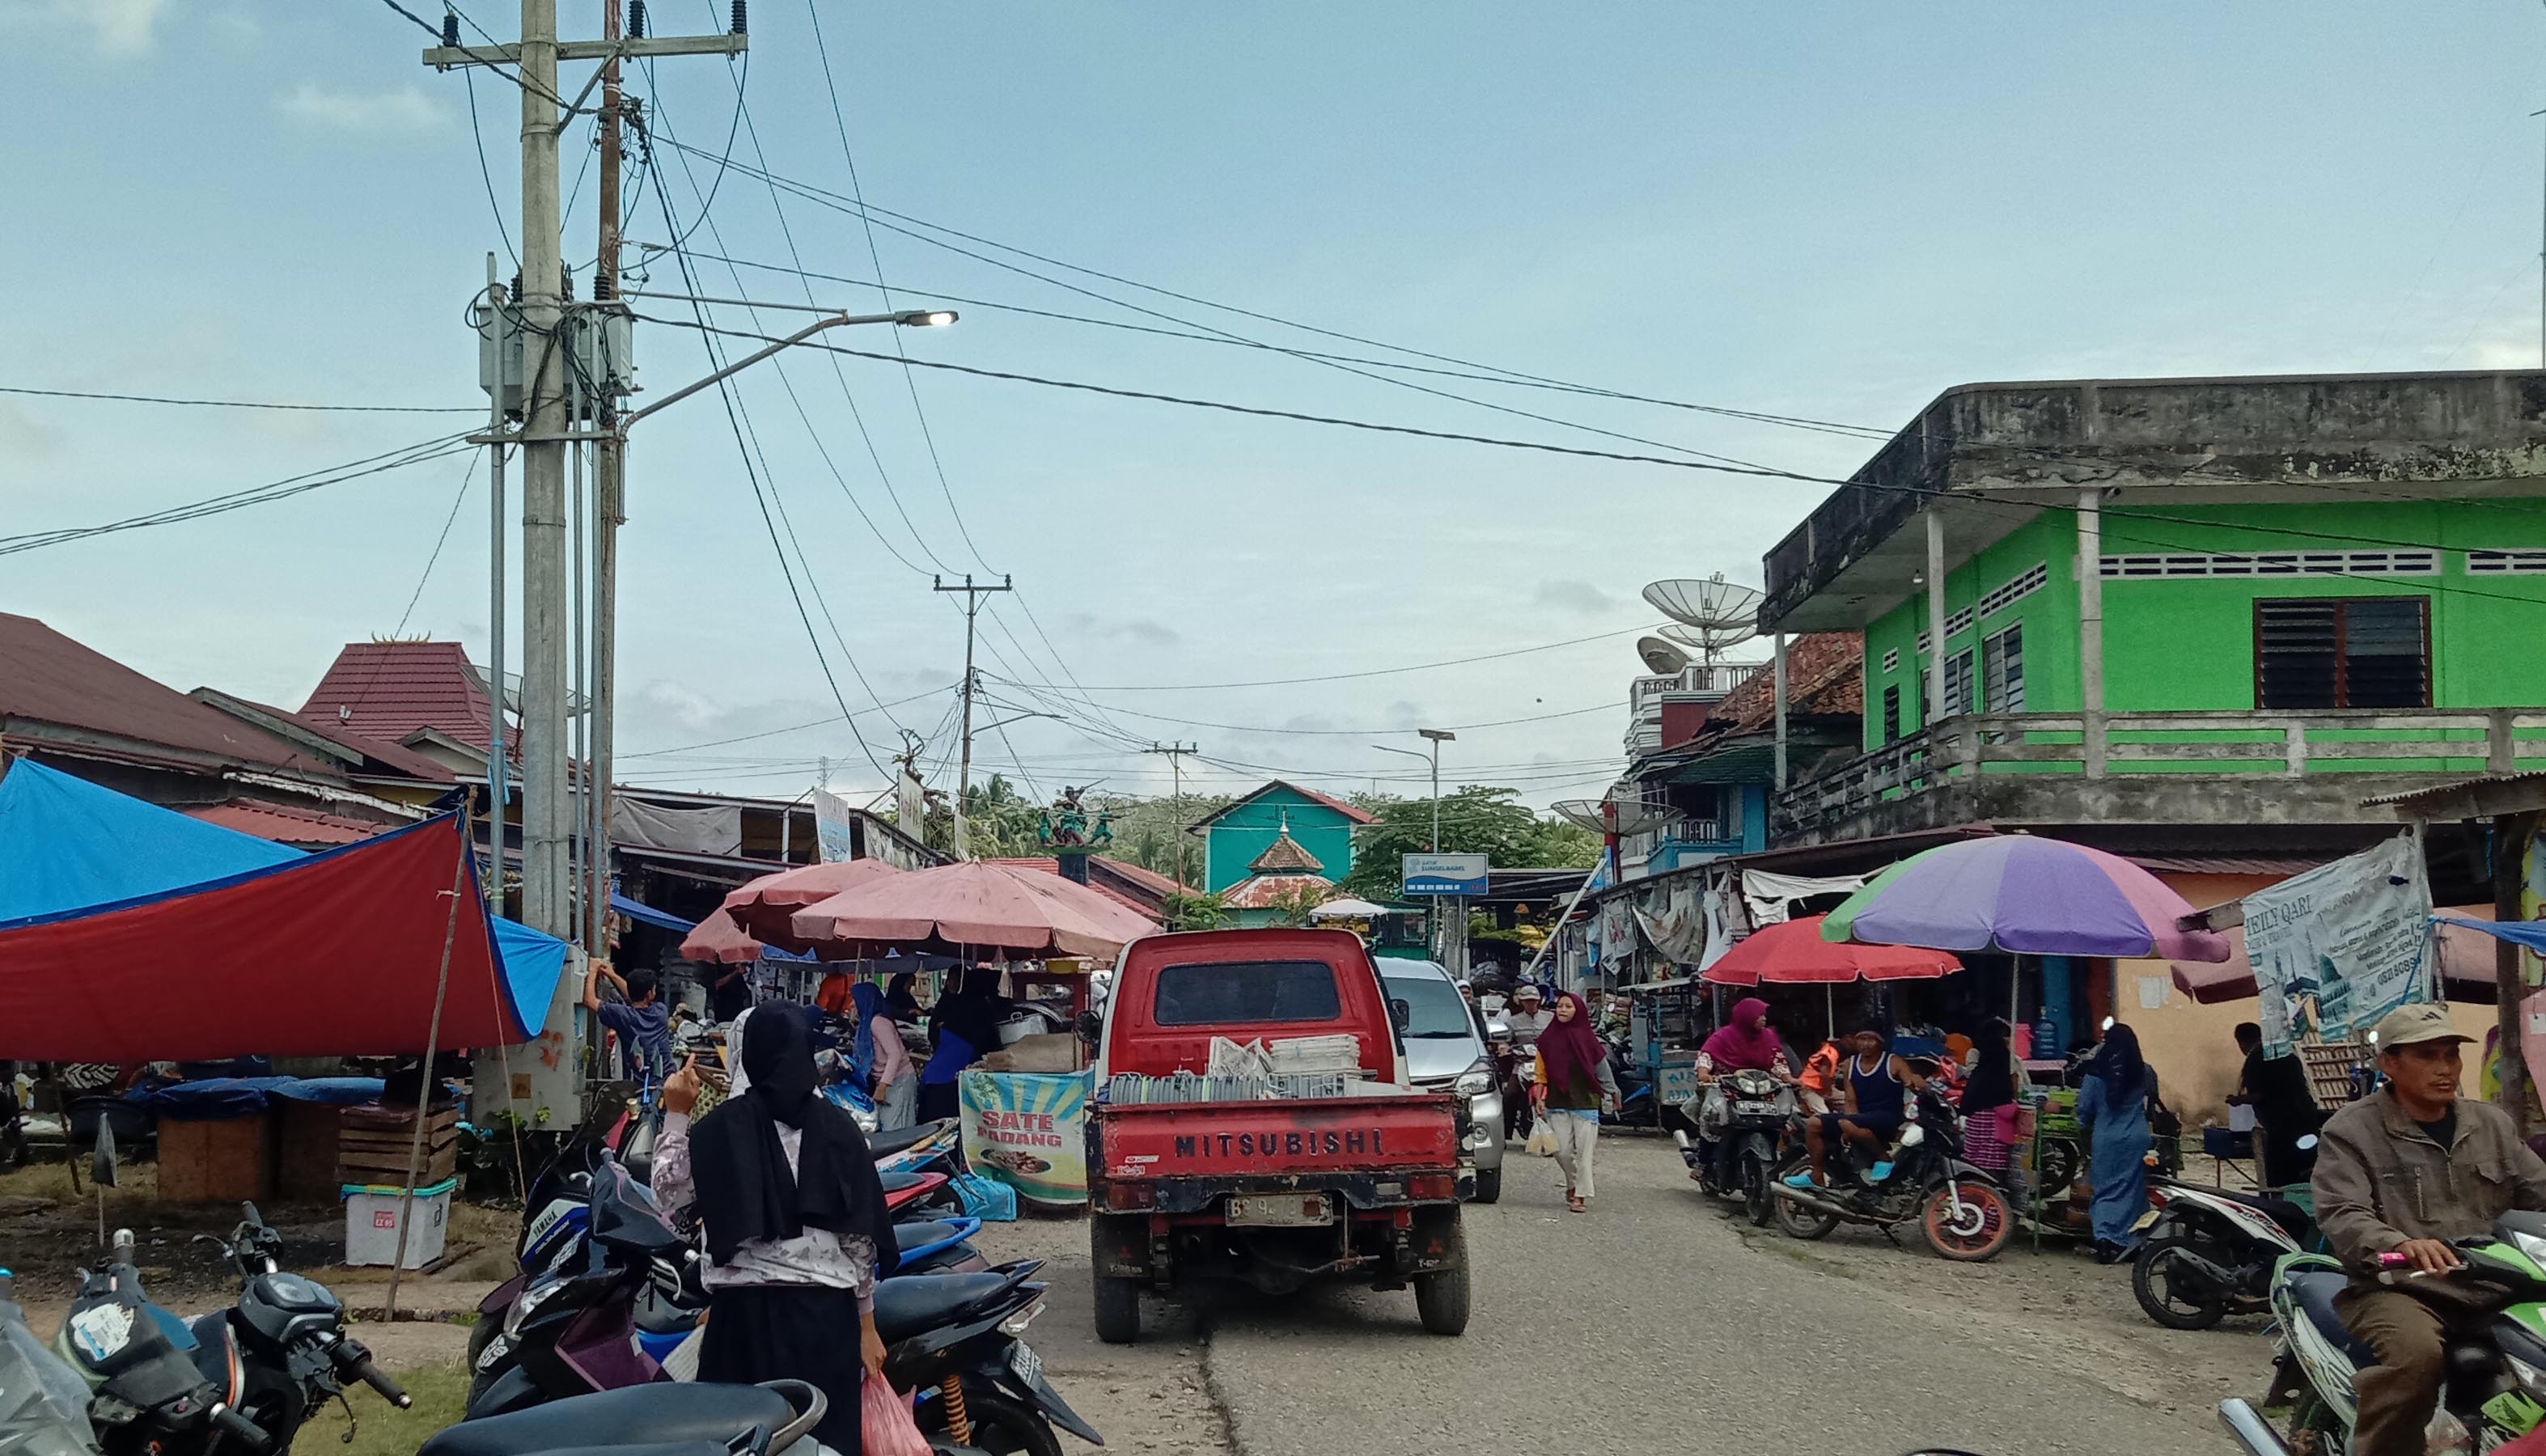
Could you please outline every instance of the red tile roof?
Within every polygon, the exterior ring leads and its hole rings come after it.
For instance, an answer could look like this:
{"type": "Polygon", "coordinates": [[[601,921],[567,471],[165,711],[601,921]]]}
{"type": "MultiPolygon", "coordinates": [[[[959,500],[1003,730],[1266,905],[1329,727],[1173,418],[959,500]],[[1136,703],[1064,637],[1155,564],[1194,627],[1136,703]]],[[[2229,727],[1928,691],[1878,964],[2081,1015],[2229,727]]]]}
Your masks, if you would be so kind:
{"type": "Polygon", "coordinates": [[[430,728],[481,749],[487,740],[489,696],[460,643],[447,642],[349,642],[341,651],[297,714],[305,721],[316,720],[371,738],[400,740],[419,728],[430,728]]]}
{"type": "Polygon", "coordinates": [[[1151,893],[1161,896],[1186,892],[1188,888],[1179,883],[1174,877],[1156,872],[1137,864],[1104,856],[1097,856],[1096,861],[1112,873],[1143,886],[1151,893]]]}
{"type": "MultiPolygon", "coordinates": [[[[1058,859],[1050,857],[1003,857],[987,859],[983,862],[1012,866],[1060,876],[1061,872],[1058,859]]],[[[1088,887],[1141,914],[1153,920],[1157,919],[1157,909],[1108,887],[1093,883],[1092,878],[1088,887]]]]}
{"type": "Polygon", "coordinates": [[[1341,799],[1277,778],[1235,799],[1219,811],[1199,821],[1196,827],[1210,824],[1237,809],[1276,789],[1286,789],[1344,815],[1354,823],[1367,824],[1375,822],[1375,815],[1341,799]]]}
{"type": "Polygon", "coordinates": [[[191,817],[273,841],[300,845],[352,843],[384,831],[392,826],[265,801],[233,800],[223,804],[185,811],[191,817]]]}
{"type": "Polygon", "coordinates": [[[1274,909],[1304,887],[1312,887],[1320,892],[1333,892],[1335,884],[1316,874],[1257,874],[1224,892],[1221,897],[1224,906],[1233,909],[1274,909]]]}
{"type": "MultiPolygon", "coordinates": [[[[1860,715],[1863,710],[1863,639],[1858,632],[1804,633],[1789,643],[1787,653],[1788,707],[1790,714],[1860,715]]],[[[1772,723],[1774,715],[1774,670],[1767,665],[1745,680],[1713,707],[1708,717],[1710,728],[1733,724],[1751,728],[1772,723]]]]}
{"type": "Polygon", "coordinates": [[[77,745],[81,755],[182,762],[211,761],[330,773],[331,766],[301,752],[288,742],[155,681],[60,634],[34,618],[0,614],[0,725],[11,719],[85,730],[89,733],[131,740],[130,744],[93,743],[77,745]],[[178,751],[152,753],[154,746],[178,751]]]}

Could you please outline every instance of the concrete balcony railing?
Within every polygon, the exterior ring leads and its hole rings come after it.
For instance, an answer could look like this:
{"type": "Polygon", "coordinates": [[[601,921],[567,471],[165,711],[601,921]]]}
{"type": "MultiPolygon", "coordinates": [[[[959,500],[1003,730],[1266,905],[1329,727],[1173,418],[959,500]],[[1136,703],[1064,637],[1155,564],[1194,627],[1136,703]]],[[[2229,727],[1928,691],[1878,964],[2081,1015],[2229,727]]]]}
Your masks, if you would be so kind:
{"type": "Polygon", "coordinates": [[[1814,841],[1980,818],[2062,820],[2127,811],[2147,821],[2222,822],[2254,815],[2252,795],[2213,800],[2215,816],[2195,799],[2167,792],[2227,778],[2288,804],[2314,797],[2328,810],[2383,791],[2385,779],[2515,772],[2546,767],[2546,708],[2445,711],[2174,712],[2104,715],[2098,724],[2079,714],[1989,714],[1958,717],[1848,761],[1785,791],[1775,802],[1776,838],[1814,841]],[[1910,802],[1954,794],[1966,802],[1955,812],[1910,802]],[[2288,780],[2312,780],[2308,797],[2292,792],[2288,780]]]}

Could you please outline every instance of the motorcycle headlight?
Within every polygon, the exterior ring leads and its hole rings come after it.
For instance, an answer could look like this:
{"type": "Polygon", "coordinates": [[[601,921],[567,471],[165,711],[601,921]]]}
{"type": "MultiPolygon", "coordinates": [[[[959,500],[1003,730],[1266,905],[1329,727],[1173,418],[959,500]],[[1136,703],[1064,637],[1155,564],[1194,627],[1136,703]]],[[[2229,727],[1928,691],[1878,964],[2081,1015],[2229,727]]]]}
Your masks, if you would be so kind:
{"type": "Polygon", "coordinates": [[[2535,1235],[2513,1232],[2512,1242],[2519,1251],[2542,1269],[2546,1269],[2546,1239],[2535,1235]]]}
{"type": "Polygon", "coordinates": [[[1494,1077],[1490,1069],[1485,1061],[1480,1060],[1459,1075],[1454,1084],[1455,1093],[1462,1096],[1474,1097],[1491,1090],[1494,1085],[1494,1077]]]}
{"type": "Polygon", "coordinates": [[[565,1290],[572,1281],[560,1278],[528,1289],[516,1299],[504,1318],[503,1332],[508,1337],[518,1336],[522,1327],[536,1310],[565,1290]]]}

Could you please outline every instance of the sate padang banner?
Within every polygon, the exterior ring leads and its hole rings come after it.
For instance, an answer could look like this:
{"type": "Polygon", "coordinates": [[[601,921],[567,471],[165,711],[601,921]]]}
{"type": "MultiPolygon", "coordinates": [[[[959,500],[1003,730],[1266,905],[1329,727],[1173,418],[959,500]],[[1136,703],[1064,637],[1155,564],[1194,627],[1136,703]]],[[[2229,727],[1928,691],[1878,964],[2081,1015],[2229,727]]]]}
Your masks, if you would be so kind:
{"type": "Polygon", "coordinates": [[[2409,833],[2247,896],[2244,901],[2246,947],[2260,992],[2260,1021],[2266,1058],[2292,1055],[2299,1027],[2311,1023],[2325,1040],[2363,1039],[2380,1016],[2406,1002],[2433,999],[2429,891],[2419,846],[2409,833]]]}
{"type": "Polygon", "coordinates": [[[1042,1204],[1084,1204],[1088,1197],[1088,1183],[1084,1156],[1090,1073],[1035,1074],[967,1071],[961,1079],[961,1123],[966,1155],[976,1171],[1015,1187],[1023,1198],[1042,1204]]]}

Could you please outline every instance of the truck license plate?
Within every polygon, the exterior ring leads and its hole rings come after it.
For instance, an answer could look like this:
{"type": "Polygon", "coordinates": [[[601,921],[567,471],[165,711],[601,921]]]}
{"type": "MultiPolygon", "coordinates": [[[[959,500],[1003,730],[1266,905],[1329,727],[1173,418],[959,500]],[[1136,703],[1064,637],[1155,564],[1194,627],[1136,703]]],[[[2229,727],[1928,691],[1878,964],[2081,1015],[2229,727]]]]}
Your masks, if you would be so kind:
{"type": "Polygon", "coordinates": [[[1257,1194],[1231,1196],[1227,1221],[1233,1226],[1282,1227],[1319,1226],[1329,1222],[1327,1201],[1323,1194],[1257,1194]]]}

